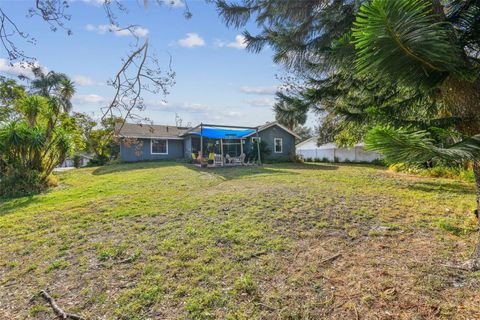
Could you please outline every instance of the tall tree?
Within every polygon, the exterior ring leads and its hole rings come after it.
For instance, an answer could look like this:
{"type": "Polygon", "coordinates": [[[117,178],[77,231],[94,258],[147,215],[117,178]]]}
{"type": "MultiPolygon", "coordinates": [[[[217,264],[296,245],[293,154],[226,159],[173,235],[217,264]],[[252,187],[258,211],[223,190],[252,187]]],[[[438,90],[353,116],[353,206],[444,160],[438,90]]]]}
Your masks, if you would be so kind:
{"type": "MultiPolygon", "coordinates": [[[[40,190],[49,184],[51,171],[60,163],[74,150],[74,145],[80,141],[77,136],[78,130],[68,113],[63,111],[55,97],[48,98],[40,95],[22,93],[14,96],[13,100],[9,100],[11,91],[1,91],[0,94],[6,94],[1,100],[11,101],[5,106],[10,110],[9,117],[0,122],[0,195],[11,194],[18,194],[40,190]]],[[[12,82],[11,87],[15,88],[16,84],[12,82]]]]}
{"type": "MultiPolygon", "coordinates": [[[[305,80],[299,98],[310,106],[326,112],[336,124],[335,139],[347,144],[363,138],[372,127],[367,139],[373,149],[383,152],[392,160],[422,161],[426,159],[446,163],[473,160],[477,189],[480,190],[480,165],[477,149],[480,111],[479,61],[480,43],[480,5],[478,0],[346,0],[330,1],[324,0],[300,1],[244,0],[236,3],[220,0],[216,3],[227,25],[239,27],[254,19],[261,31],[257,36],[246,31],[247,48],[255,53],[268,44],[274,51],[274,61],[281,63],[290,71],[305,80]]],[[[473,267],[480,268],[480,240],[473,261],[473,267]]],[[[480,209],[480,191],[477,193],[477,214],[480,209]]]]}
{"type": "MultiPolygon", "coordinates": [[[[385,153],[390,161],[422,161],[426,159],[432,159],[449,163],[472,159],[477,188],[477,216],[480,211],[480,31],[480,5],[478,1],[447,1],[446,6],[438,0],[374,0],[363,5],[358,13],[353,34],[357,55],[355,65],[359,75],[373,75],[372,82],[378,82],[384,79],[400,83],[404,86],[418,88],[442,101],[445,107],[445,112],[459,119],[455,127],[460,134],[462,141],[443,148],[435,144],[431,132],[400,129],[396,130],[390,127],[374,128],[366,140],[372,149],[385,153]]],[[[480,269],[480,238],[470,264],[472,268],[480,269]]]]}

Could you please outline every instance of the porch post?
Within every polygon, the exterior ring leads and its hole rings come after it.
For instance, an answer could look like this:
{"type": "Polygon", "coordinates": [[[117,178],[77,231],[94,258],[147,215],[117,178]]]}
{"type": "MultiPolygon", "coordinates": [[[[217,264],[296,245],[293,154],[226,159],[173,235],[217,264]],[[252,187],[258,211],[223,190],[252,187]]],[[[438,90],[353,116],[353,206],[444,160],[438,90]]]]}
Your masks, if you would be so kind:
{"type": "Polygon", "coordinates": [[[203,157],[203,125],[201,122],[200,127],[200,153],[202,159],[203,157]]]}
{"type": "Polygon", "coordinates": [[[223,144],[223,140],[221,137],[220,141],[221,147],[221,153],[222,167],[224,164],[224,155],[223,144]]]}
{"type": "Polygon", "coordinates": [[[243,154],[243,139],[240,139],[241,154],[243,154]]]}
{"type": "Polygon", "coordinates": [[[261,165],[260,146],[259,147],[260,142],[258,132],[258,128],[256,128],[256,132],[257,144],[257,152],[258,160],[258,164],[261,165]]]}

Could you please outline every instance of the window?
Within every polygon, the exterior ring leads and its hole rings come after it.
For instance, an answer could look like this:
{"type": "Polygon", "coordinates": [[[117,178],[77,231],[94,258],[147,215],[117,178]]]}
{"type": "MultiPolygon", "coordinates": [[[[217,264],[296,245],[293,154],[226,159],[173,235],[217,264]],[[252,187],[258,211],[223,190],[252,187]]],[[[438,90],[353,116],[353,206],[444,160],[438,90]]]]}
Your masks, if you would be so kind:
{"type": "Polygon", "coordinates": [[[256,140],[261,141],[261,138],[260,137],[256,138],[258,137],[251,137],[252,144],[254,144],[258,141],[256,140]]]}
{"type": "Polygon", "coordinates": [[[274,138],[274,149],[275,153],[282,153],[283,149],[283,142],[282,138],[274,138]]]}
{"type": "Polygon", "coordinates": [[[168,140],[164,139],[152,139],[151,142],[151,154],[168,154],[168,140]]]}

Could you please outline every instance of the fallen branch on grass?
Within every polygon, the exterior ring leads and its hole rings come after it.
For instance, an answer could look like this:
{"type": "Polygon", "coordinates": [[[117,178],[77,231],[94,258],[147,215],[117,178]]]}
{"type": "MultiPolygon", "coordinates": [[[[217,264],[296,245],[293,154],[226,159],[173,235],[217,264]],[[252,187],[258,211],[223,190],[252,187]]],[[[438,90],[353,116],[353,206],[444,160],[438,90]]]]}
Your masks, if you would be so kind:
{"type": "Polygon", "coordinates": [[[268,251],[261,251],[259,252],[253,253],[249,255],[242,257],[237,258],[236,260],[240,262],[241,261],[246,261],[260,256],[264,255],[268,253],[268,251]]]}
{"type": "Polygon", "coordinates": [[[60,308],[57,304],[55,300],[44,290],[39,291],[39,295],[47,301],[50,305],[54,312],[60,320],[61,319],[66,320],[66,319],[79,320],[85,320],[85,318],[75,314],[67,313],[60,308]]]}
{"type": "Polygon", "coordinates": [[[337,253],[339,254],[336,254],[332,256],[321,261],[321,265],[322,264],[334,261],[335,260],[341,256],[343,255],[341,253],[337,253]]]}

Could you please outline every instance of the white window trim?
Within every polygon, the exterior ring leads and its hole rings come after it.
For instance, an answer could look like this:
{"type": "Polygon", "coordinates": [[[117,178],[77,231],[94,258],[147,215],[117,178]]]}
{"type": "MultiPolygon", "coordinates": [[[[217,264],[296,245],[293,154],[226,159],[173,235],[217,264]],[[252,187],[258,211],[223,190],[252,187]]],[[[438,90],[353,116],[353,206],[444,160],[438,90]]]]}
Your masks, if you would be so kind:
{"type": "Polygon", "coordinates": [[[274,153],[283,153],[283,139],[281,138],[274,138],[274,153]],[[279,140],[280,140],[280,146],[281,148],[280,149],[282,150],[278,151],[276,149],[276,144],[277,146],[276,141],[279,140]]]}
{"type": "Polygon", "coordinates": [[[150,150],[152,155],[168,155],[168,151],[169,147],[168,139],[152,139],[154,138],[150,139],[151,141],[150,146],[150,150]],[[153,150],[153,141],[156,140],[165,140],[166,142],[166,153],[154,153],[153,150]]]}
{"type": "Polygon", "coordinates": [[[253,136],[255,137],[251,137],[251,142],[254,143],[255,141],[253,140],[257,139],[259,139],[257,140],[261,142],[261,137],[259,137],[253,136]]]}

